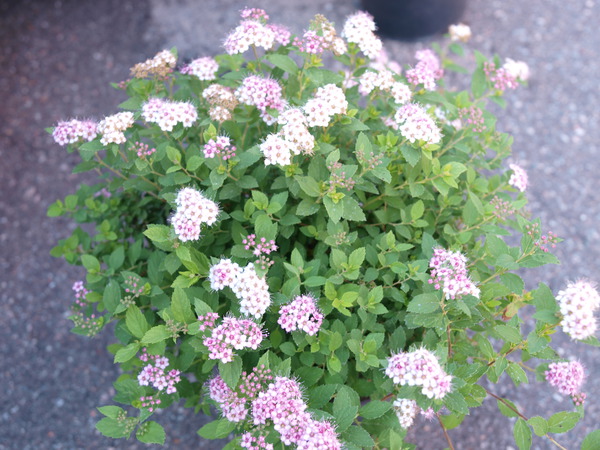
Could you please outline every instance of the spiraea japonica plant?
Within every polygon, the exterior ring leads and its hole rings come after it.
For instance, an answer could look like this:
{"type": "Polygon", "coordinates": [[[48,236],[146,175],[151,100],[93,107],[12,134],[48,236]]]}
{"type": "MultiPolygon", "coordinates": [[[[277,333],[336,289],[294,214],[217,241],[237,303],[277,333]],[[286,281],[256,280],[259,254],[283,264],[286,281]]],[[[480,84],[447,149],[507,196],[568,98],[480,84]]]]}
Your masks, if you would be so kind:
{"type": "Polygon", "coordinates": [[[553,434],[571,430],[583,415],[585,370],[579,362],[560,358],[551,346],[551,336],[559,329],[588,344],[597,345],[595,314],[600,298],[591,281],[576,280],[555,295],[545,284],[530,292],[516,271],[558,262],[550,251],[560,240],[526,212],[527,172],[510,161],[512,138],[497,131],[488,101],[503,105],[503,93],[522,84],[529,77],[526,64],[463,50],[471,31],[464,25],[452,27],[446,43],[420,52],[403,66],[387,58],[368,13],[350,15],[340,32],[324,17],[318,15],[302,35],[294,36],[283,26],[272,24],[264,10],[245,9],[240,24],[224,39],[225,54],[179,63],[175,51],[164,51],[131,69],[131,79],[114,86],[128,94],[118,113],[98,121],[72,119],[50,129],[56,142],[82,155],[75,172],[96,171],[96,181],[50,206],[49,216],[65,215],[97,227],[78,228],[52,252],[87,269],[87,280],[74,283],[73,331],[91,337],[107,327],[115,331],[116,343],[108,347],[123,374],[115,381],[115,405],[102,406],[98,430],[113,438],[136,436],[141,442],[164,443],[165,431],[151,416],[181,399],[187,407],[209,414],[213,406],[221,417],[199,429],[200,436],[211,439],[235,436],[226,448],[297,448],[302,449],[413,448],[403,440],[418,414],[438,422],[453,449],[448,432],[491,396],[503,414],[514,419],[515,442],[522,449],[531,447],[533,432],[562,448],[553,434]],[[510,400],[493,393],[489,381],[515,384],[547,383],[574,401],[567,411],[528,417],[510,400]],[[450,70],[463,75],[469,90],[452,89],[443,76],[450,70]],[[471,74],[450,56],[474,68],[471,74]]]}

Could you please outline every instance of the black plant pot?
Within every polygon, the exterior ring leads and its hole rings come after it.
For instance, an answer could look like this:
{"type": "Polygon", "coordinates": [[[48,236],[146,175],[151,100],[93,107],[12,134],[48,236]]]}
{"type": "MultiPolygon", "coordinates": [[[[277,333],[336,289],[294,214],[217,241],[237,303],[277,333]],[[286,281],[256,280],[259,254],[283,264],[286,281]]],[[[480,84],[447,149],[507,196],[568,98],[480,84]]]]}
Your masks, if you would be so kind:
{"type": "Polygon", "coordinates": [[[467,0],[361,0],[363,9],[372,14],[378,27],[378,34],[392,38],[404,40],[412,40],[446,31],[450,25],[458,22],[464,11],[467,0]]]}

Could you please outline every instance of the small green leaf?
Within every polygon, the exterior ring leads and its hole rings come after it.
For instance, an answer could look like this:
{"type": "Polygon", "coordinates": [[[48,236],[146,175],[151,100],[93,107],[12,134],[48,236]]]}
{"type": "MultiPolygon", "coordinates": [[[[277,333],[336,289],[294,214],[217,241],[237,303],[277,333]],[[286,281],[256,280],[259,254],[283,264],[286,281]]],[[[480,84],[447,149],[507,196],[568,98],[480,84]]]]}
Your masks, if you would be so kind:
{"type": "Polygon", "coordinates": [[[131,305],[128,309],[126,313],[126,325],[131,334],[136,337],[141,339],[148,330],[149,326],[145,317],[141,311],[136,305],[131,305]]]}
{"type": "Polygon", "coordinates": [[[520,450],[530,450],[532,443],[532,433],[530,428],[525,421],[520,417],[515,424],[513,429],[513,433],[515,441],[520,450]]]}
{"type": "Polygon", "coordinates": [[[110,313],[114,314],[120,304],[121,298],[121,291],[118,283],[114,280],[110,280],[104,291],[103,296],[103,303],[106,308],[110,313]]]}
{"type": "Polygon", "coordinates": [[[219,361],[218,365],[219,367],[219,373],[224,382],[232,389],[236,388],[240,378],[242,371],[242,361],[240,357],[235,355],[232,362],[226,363],[219,361]]]}
{"type": "Polygon", "coordinates": [[[595,430],[587,435],[583,442],[580,450],[596,450],[600,449],[600,430],[595,430]]]}
{"type": "Polygon", "coordinates": [[[265,57],[270,62],[275,66],[293,75],[294,75],[298,72],[298,68],[294,60],[287,55],[277,54],[270,54],[265,57]]]}
{"type": "Polygon", "coordinates": [[[129,361],[138,351],[140,347],[140,344],[136,342],[130,344],[118,350],[114,358],[114,363],[123,363],[129,361]]]}
{"type": "Polygon", "coordinates": [[[338,393],[333,404],[333,414],[338,425],[337,430],[339,433],[344,431],[353,423],[358,411],[358,406],[355,402],[353,397],[350,393],[351,389],[347,387],[343,387],[338,393]]]}
{"type": "Polygon", "coordinates": [[[368,432],[359,426],[353,425],[342,434],[342,438],[346,441],[359,447],[364,448],[372,448],[376,445],[374,441],[368,432]]]}
{"type": "Polygon", "coordinates": [[[357,221],[366,221],[366,217],[361,206],[359,204],[355,199],[349,196],[347,196],[342,199],[343,208],[343,212],[342,217],[348,220],[357,221]]]}
{"type": "Polygon", "coordinates": [[[507,342],[514,344],[518,344],[522,341],[522,337],[520,333],[516,328],[506,325],[496,325],[495,331],[499,334],[501,338],[507,342]]]}
{"type": "Polygon", "coordinates": [[[392,406],[391,402],[373,400],[368,403],[364,406],[359,409],[359,415],[366,419],[376,419],[380,417],[386,413],[392,406]]]}
{"type": "Polygon", "coordinates": [[[184,290],[182,288],[176,287],[173,293],[171,306],[171,310],[173,314],[173,318],[178,321],[184,323],[193,323],[196,319],[192,311],[190,301],[184,290]]]}
{"type": "Polygon", "coordinates": [[[144,231],[144,235],[149,239],[154,242],[160,243],[165,242],[169,240],[170,230],[169,226],[161,225],[148,225],[148,228],[144,231]]]}
{"type": "Polygon", "coordinates": [[[319,197],[321,193],[319,185],[316,180],[309,176],[296,176],[295,178],[303,192],[304,192],[311,197],[319,197]]]}
{"type": "Polygon", "coordinates": [[[109,417],[105,417],[96,423],[96,429],[103,435],[107,437],[114,438],[121,438],[128,437],[130,433],[126,431],[125,427],[125,423],[109,417]]]}
{"type": "Polygon", "coordinates": [[[224,418],[217,420],[213,421],[205,425],[198,430],[197,434],[206,439],[220,439],[225,438],[231,434],[237,425],[224,418]]]}
{"type": "Polygon", "coordinates": [[[431,313],[438,310],[440,307],[440,301],[436,293],[425,293],[416,296],[411,300],[408,306],[407,310],[418,314],[422,314],[431,313]]]}
{"type": "Polygon", "coordinates": [[[104,416],[115,419],[118,417],[119,413],[120,413],[124,410],[123,409],[117,406],[111,405],[106,405],[108,406],[99,407],[97,408],[99,412],[101,412],[104,416]]]}
{"type": "Polygon", "coordinates": [[[165,325],[158,325],[148,330],[143,336],[142,343],[147,344],[151,344],[160,342],[165,340],[171,336],[165,325]]]}
{"type": "Polygon", "coordinates": [[[351,266],[360,267],[364,261],[365,259],[366,254],[366,250],[363,246],[362,248],[355,249],[350,255],[348,259],[348,264],[351,266]]]}
{"type": "Polygon", "coordinates": [[[551,433],[564,433],[574,428],[579,421],[581,417],[580,413],[576,412],[560,412],[551,416],[548,420],[548,431],[551,433]]]}
{"type": "Polygon", "coordinates": [[[151,444],[157,444],[164,445],[165,440],[166,436],[164,429],[161,425],[154,421],[149,421],[141,424],[136,433],[137,439],[141,442],[151,444]]]}
{"type": "Polygon", "coordinates": [[[412,221],[419,219],[423,216],[424,210],[425,209],[424,204],[422,200],[418,200],[417,202],[413,204],[410,211],[412,221]]]}
{"type": "Polygon", "coordinates": [[[530,418],[527,422],[533,429],[534,433],[538,436],[543,436],[547,434],[548,430],[548,423],[543,417],[539,416],[535,416],[530,418]]]}
{"type": "Polygon", "coordinates": [[[91,273],[96,273],[100,271],[100,263],[96,257],[92,255],[86,254],[85,254],[81,256],[81,260],[84,267],[91,273]]]}

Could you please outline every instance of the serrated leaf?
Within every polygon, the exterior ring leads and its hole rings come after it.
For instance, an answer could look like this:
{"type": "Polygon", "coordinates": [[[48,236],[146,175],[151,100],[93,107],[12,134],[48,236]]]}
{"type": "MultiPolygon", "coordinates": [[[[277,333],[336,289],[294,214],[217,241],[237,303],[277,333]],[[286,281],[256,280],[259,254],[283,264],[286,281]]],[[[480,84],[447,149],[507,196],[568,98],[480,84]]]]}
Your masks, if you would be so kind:
{"type": "Polygon", "coordinates": [[[218,365],[219,369],[219,373],[224,382],[232,389],[236,388],[240,378],[242,371],[242,361],[240,357],[235,355],[232,362],[226,363],[219,361],[218,365]]]}
{"type": "Polygon", "coordinates": [[[206,439],[220,439],[225,438],[236,428],[236,424],[231,422],[224,418],[217,420],[213,421],[205,425],[198,430],[197,434],[206,439]]]}
{"type": "Polygon", "coordinates": [[[523,383],[528,383],[528,379],[526,373],[518,364],[510,362],[506,370],[506,371],[517,387],[523,383]]]}
{"type": "Polygon", "coordinates": [[[311,197],[315,197],[315,198],[319,197],[321,193],[319,185],[315,179],[309,176],[296,176],[295,179],[298,183],[303,192],[304,192],[311,197]]]}
{"type": "Polygon", "coordinates": [[[517,344],[522,341],[522,337],[520,333],[517,329],[507,325],[497,325],[495,330],[501,337],[505,341],[513,344],[517,344]]]}
{"type": "Polygon", "coordinates": [[[190,301],[184,290],[182,288],[176,287],[173,293],[171,305],[171,311],[173,314],[173,318],[178,321],[184,323],[193,323],[196,319],[192,311],[190,301]]]}
{"type": "Polygon", "coordinates": [[[357,221],[365,221],[366,217],[361,207],[357,201],[353,197],[347,196],[342,199],[343,209],[342,217],[348,220],[357,221]]]}
{"type": "Polygon", "coordinates": [[[151,344],[160,342],[165,340],[171,336],[165,325],[159,325],[153,327],[147,331],[144,335],[142,339],[142,343],[147,344],[151,344]]]}
{"type": "Polygon", "coordinates": [[[342,434],[342,438],[346,441],[355,445],[362,448],[372,448],[376,445],[369,433],[365,430],[359,426],[353,425],[342,434]]]}
{"type": "Polygon", "coordinates": [[[145,317],[141,311],[136,305],[131,305],[128,309],[126,313],[126,325],[131,334],[136,337],[141,339],[148,330],[149,326],[145,317]]]}
{"type": "Polygon", "coordinates": [[[121,291],[119,285],[115,280],[111,280],[106,287],[103,293],[103,303],[106,308],[110,313],[114,314],[120,304],[121,298],[121,291]]]}
{"type": "Polygon", "coordinates": [[[386,413],[393,406],[390,402],[374,400],[368,403],[359,409],[359,415],[366,419],[375,419],[380,417],[386,413]]]}
{"type": "Polygon", "coordinates": [[[551,416],[548,420],[548,431],[551,433],[564,433],[574,428],[579,421],[581,417],[580,413],[576,412],[560,412],[551,416]]]}
{"type": "Polygon", "coordinates": [[[149,239],[154,242],[160,243],[165,242],[169,240],[170,228],[164,225],[148,225],[148,228],[144,231],[144,235],[149,239]]]}
{"type": "Polygon", "coordinates": [[[431,313],[438,310],[440,307],[440,301],[438,297],[435,293],[426,293],[415,296],[411,301],[408,306],[407,311],[419,314],[424,314],[431,313]]]}
{"type": "Polygon", "coordinates": [[[355,402],[353,397],[350,393],[350,388],[344,386],[338,393],[333,404],[333,414],[338,425],[336,428],[340,433],[346,430],[353,422],[358,412],[358,406],[355,402]]]}
{"type": "Polygon", "coordinates": [[[548,430],[548,424],[546,420],[540,416],[535,416],[530,418],[527,422],[533,429],[534,433],[538,436],[543,436],[547,434],[548,430]]]}
{"type": "Polygon", "coordinates": [[[98,411],[105,416],[111,418],[116,419],[119,414],[123,411],[123,409],[117,406],[113,405],[106,405],[108,406],[97,407],[98,411]]]}
{"type": "Polygon", "coordinates": [[[140,347],[140,344],[136,342],[130,344],[118,350],[114,358],[114,363],[123,363],[129,361],[138,351],[140,347]]]}
{"type": "Polygon", "coordinates": [[[596,450],[600,449],[600,430],[595,430],[587,435],[583,442],[580,450],[596,450]]]}
{"type": "Polygon", "coordinates": [[[525,421],[520,417],[515,424],[513,429],[513,433],[515,441],[520,450],[528,450],[531,448],[532,440],[532,433],[530,428],[525,421]]]}
{"type": "Polygon", "coordinates": [[[166,435],[164,429],[161,425],[154,421],[146,422],[139,427],[136,433],[137,439],[141,442],[151,444],[158,444],[163,445],[165,441],[166,435]]]}
{"type": "Polygon", "coordinates": [[[95,427],[101,434],[107,437],[114,438],[121,438],[128,437],[130,433],[125,430],[125,425],[124,423],[108,417],[105,417],[96,423],[95,427]]]}
{"type": "Polygon", "coordinates": [[[504,416],[509,417],[518,417],[518,414],[514,411],[518,411],[517,407],[509,400],[503,399],[503,401],[499,400],[497,400],[497,405],[499,410],[504,416]],[[514,410],[510,408],[510,407],[514,408],[514,410]],[[511,407],[507,405],[508,403],[511,407]]]}
{"type": "Polygon", "coordinates": [[[287,55],[277,54],[270,54],[265,57],[270,62],[275,66],[293,75],[294,75],[298,72],[298,68],[294,60],[287,55]]]}

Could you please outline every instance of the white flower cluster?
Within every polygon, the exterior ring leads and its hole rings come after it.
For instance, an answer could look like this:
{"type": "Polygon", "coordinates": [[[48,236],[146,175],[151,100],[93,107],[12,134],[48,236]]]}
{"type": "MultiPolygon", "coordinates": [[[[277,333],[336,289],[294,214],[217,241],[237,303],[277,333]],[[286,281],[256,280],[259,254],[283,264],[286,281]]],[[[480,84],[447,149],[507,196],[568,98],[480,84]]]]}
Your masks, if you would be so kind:
{"type": "Polygon", "coordinates": [[[260,146],[261,151],[265,157],[265,165],[274,165],[278,164],[284,166],[291,164],[291,160],[292,156],[302,153],[310,154],[314,148],[315,140],[313,136],[309,131],[307,127],[307,120],[301,109],[296,108],[292,108],[283,112],[278,118],[278,123],[282,126],[279,132],[275,134],[270,134],[260,146]]]}
{"type": "Polygon", "coordinates": [[[560,291],[556,297],[563,319],[561,323],[563,330],[574,339],[580,340],[585,339],[595,334],[597,327],[597,323],[593,313],[600,307],[600,295],[592,283],[582,280],[569,283],[565,289],[560,291]]]}
{"type": "Polygon", "coordinates": [[[158,98],[152,98],[142,106],[142,117],[148,122],[158,124],[161,130],[169,132],[179,123],[182,123],[184,127],[191,127],[193,123],[197,120],[198,116],[196,109],[191,103],[185,102],[171,101],[158,98]]]}
{"type": "Polygon", "coordinates": [[[440,365],[435,355],[425,348],[420,348],[411,352],[401,352],[388,358],[388,366],[385,372],[388,377],[392,379],[395,384],[414,386],[420,386],[423,394],[430,398],[442,399],[445,395],[451,391],[451,385],[452,377],[446,373],[440,365]]]}
{"type": "Polygon", "coordinates": [[[529,79],[530,73],[529,66],[525,62],[521,61],[515,61],[509,58],[507,58],[502,68],[513,78],[519,81],[525,81],[529,79]]]}
{"type": "Polygon", "coordinates": [[[402,428],[407,429],[413,424],[414,420],[420,409],[415,401],[410,399],[402,399],[398,398],[393,403],[393,407],[402,428]]]}
{"type": "Polygon", "coordinates": [[[239,26],[230,34],[225,38],[224,47],[228,54],[232,55],[246,52],[251,46],[260,47],[267,50],[273,47],[276,37],[276,33],[270,28],[259,21],[253,19],[249,19],[241,22],[239,26]]]}
{"type": "Polygon", "coordinates": [[[271,303],[270,296],[265,278],[259,277],[256,272],[253,264],[249,263],[246,267],[242,268],[237,264],[228,259],[222,259],[218,263],[212,266],[209,271],[209,279],[212,290],[221,290],[226,287],[230,287],[236,296],[240,301],[240,311],[245,315],[260,318],[266,311],[271,303]]]}
{"type": "Polygon", "coordinates": [[[422,140],[429,144],[436,144],[440,142],[442,136],[440,130],[424,108],[414,103],[409,103],[399,108],[395,115],[395,120],[400,125],[399,129],[403,137],[407,139],[411,142],[422,140]]]}
{"type": "Polygon", "coordinates": [[[458,24],[450,25],[449,30],[450,37],[453,42],[458,41],[467,42],[471,38],[472,34],[471,30],[469,26],[465,24],[460,23],[458,24]]]}
{"type": "Polygon", "coordinates": [[[327,127],[329,124],[333,115],[338,114],[343,114],[347,111],[348,103],[342,89],[333,84],[329,84],[319,87],[314,97],[308,100],[304,106],[303,110],[306,116],[307,124],[310,127],[317,127],[315,126],[327,127]]]}
{"type": "Polygon", "coordinates": [[[213,201],[206,198],[198,191],[192,188],[183,188],[178,194],[176,199],[177,209],[171,220],[173,226],[176,233],[180,240],[184,242],[192,240],[198,240],[200,236],[201,224],[213,225],[216,221],[219,214],[219,209],[217,204],[213,201]]]}
{"type": "Polygon", "coordinates": [[[111,143],[121,144],[126,142],[126,138],[123,132],[134,124],[134,116],[132,112],[122,112],[104,118],[97,126],[97,132],[102,135],[101,142],[103,145],[107,145],[111,143]]]}
{"type": "Polygon", "coordinates": [[[81,140],[92,141],[97,135],[97,124],[91,120],[81,121],[73,118],[72,120],[59,122],[53,131],[52,135],[56,143],[62,146],[75,143],[81,140]]]}
{"type": "Polygon", "coordinates": [[[377,72],[369,71],[365,72],[359,79],[359,92],[363,95],[369,95],[373,90],[378,89],[381,91],[392,93],[391,94],[397,104],[402,105],[410,101],[412,97],[412,92],[409,86],[404,83],[395,81],[394,76],[394,71],[383,69],[377,72]]]}
{"type": "Polygon", "coordinates": [[[509,167],[513,172],[508,182],[509,184],[517,189],[522,192],[526,190],[528,183],[528,176],[526,171],[520,166],[516,164],[510,164],[509,167]]]}
{"type": "Polygon", "coordinates": [[[372,16],[365,12],[360,11],[348,17],[343,27],[342,36],[346,38],[348,42],[357,44],[362,52],[369,58],[376,58],[383,47],[382,41],[374,34],[376,26],[372,16]]]}
{"type": "Polygon", "coordinates": [[[145,78],[151,76],[155,76],[164,77],[171,73],[175,67],[177,60],[174,54],[167,50],[163,50],[155,55],[154,57],[145,61],[145,62],[136,64],[131,70],[132,75],[136,78],[145,78]]]}
{"type": "Polygon", "coordinates": [[[193,60],[189,63],[183,70],[182,68],[182,73],[194,75],[201,80],[206,81],[215,80],[216,76],[219,66],[217,62],[214,58],[210,57],[204,57],[193,60]]]}

